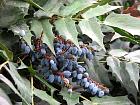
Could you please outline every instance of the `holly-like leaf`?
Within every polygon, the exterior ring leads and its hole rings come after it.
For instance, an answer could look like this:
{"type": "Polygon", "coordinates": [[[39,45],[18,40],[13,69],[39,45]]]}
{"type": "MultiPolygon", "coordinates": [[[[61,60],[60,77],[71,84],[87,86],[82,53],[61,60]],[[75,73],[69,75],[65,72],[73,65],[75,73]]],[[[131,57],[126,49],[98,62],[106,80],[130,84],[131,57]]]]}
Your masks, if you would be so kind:
{"type": "Polygon", "coordinates": [[[107,69],[105,68],[103,64],[100,63],[96,57],[93,59],[93,63],[95,70],[96,76],[97,74],[100,79],[101,83],[102,83],[108,87],[112,87],[112,85],[110,81],[107,69]],[[103,77],[103,75],[104,75],[104,76],[103,77]]]}
{"type": "Polygon", "coordinates": [[[121,49],[125,51],[129,52],[130,49],[129,44],[130,46],[130,42],[125,42],[119,39],[117,39],[117,40],[110,44],[110,48],[113,49],[121,49]]]}
{"type": "Polygon", "coordinates": [[[9,81],[6,77],[1,74],[0,75],[0,80],[1,80],[11,88],[14,92],[16,94],[23,99],[24,102],[28,105],[30,105],[26,100],[18,91],[14,86],[11,81],[9,81]]]}
{"type": "Polygon", "coordinates": [[[43,30],[43,29],[42,25],[40,21],[34,19],[33,21],[32,19],[31,25],[31,29],[30,30],[34,32],[36,36],[36,37],[40,37],[40,35],[43,30]]]}
{"type": "Polygon", "coordinates": [[[135,50],[137,51],[130,52],[128,55],[124,56],[127,60],[129,60],[133,62],[140,63],[140,50],[135,50]]]}
{"type": "Polygon", "coordinates": [[[1,22],[0,27],[6,27],[11,25],[14,24],[21,19],[25,18],[24,17],[28,12],[29,4],[23,1],[19,1],[15,0],[17,1],[13,0],[6,0],[6,2],[2,8],[0,8],[0,24],[1,22]]]}
{"type": "Polygon", "coordinates": [[[83,34],[85,34],[90,37],[93,41],[95,41],[105,50],[103,42],[103,38],[104,36],[101,30],[101,27],[98,23],[96,19],[97,18],[92,18],[88,20],[86,19],[85,19],[79,22],[79,25],[83,34]]]}
{"type": "Polygon", "coordinates": [[[54,55],[55,53],[53,43],[55,37],[54,36],[53,32],[52,31],[52,27],[53,27],[50,23],[48,19],[45,19],[41,21],[44,33],[43,40],[43,42],[47,44],[50,49],[53,53],[54,55]]]}
{"type": "Polygon", "coordinates": [[[139,69],[140,69],[138,65],[134,63],[130,62],[131,63],[124,61],[122,61],[122,62],[118,59],[114,57],[108,57],[107,59],[107,63],[111,68],[112,72],[115,74],[116,78],[118,78],[123,86],[125,87],[129,94],[132,94],[134,96],[136,103],[138,102],[137,99],[138,86],[139,76],[139,69]]]}
{"type": "Polygon", "coordinates": [[[113,41],[119,38],[123,37],[125,37],[119,34],[120,33],[115,32],[114,36],[112,37],[111,41],[113,41]]]}
{"type": "Polygon", "coordinates": [[[123,62],[121,62],[120,66],[121,72],[122,84],[126,89],[128,92],[128,93],[133,95],[136,103],[136,105],[138,105],[137,95],[138,89],[138,83],[139,73],[139,69],[140,69],[137,64],[131,63],[129,63],[125,61],[123,62]],[[130,77],[132,76],[137,76],[135,77],[130,77]],[[134,83],[137,82],[136,84],[134,83]],[[128,68],[129,67],[131,68],[128,68]],[[130,70],[131,69],[133,70],[130,70]]]}
{"type": "Polygon", "coordinates": [[[94,5],[92,4],[97,2],[95,1],[90,2],[86,0],[76,0],[69,5],[62,8],[60,12],[60,15],[65,16],[73,15],[79,12],[80,11],[81,11],[85,8],[90,7],[88,6],[94,5]]]}
{"type": "Polygon", "coordinates": [[[108,16],[107,17],[104,22],[104,24],[115,27],[117,27],[126,31],[132,34],[133,35],[140,35],[140,29],[139,31],[140,27],[140,19],[139,18],[133,17],[127,14],[120,14],[112,13],[108,16]]]}
{"type": "Polygon", "coordinates": [[[89,101],[84,100],[83,103],[85,105],[135,105],[126,97],[128,96],[123,96],[113,97],[109,96],[105,96],[101,98],[95,97],[91,98],[92,101],[91,102],[89,101]]]}
{"type": "Polygon", "coordinates": [[[126,63],[126,70],[128,73],[130,77],[130,81],[134,82],[135,86],[137,89],[138,91],[139,89],[138,88],[139,74],[139,68],[138,64],[130,62],[126,63]]]}
{"type": "Polygon", "coordinates": [[[122,7],[123,6],[112,6],[108,4],[107,4],[100,6],[99,4],[98,6],[94,8],[90,8],[88,11],[81,15],[85,18],[88,19],[93,17],[102,15],[111,11],[122,7]]]}
{"type": "Polygon", "coordinates": [[[69,92],[65,89],[63,89],[60,93],[60,95],[62,95],[64,100],[66,100],[67,104],[70,105],[74,105],[80,102],[79,101],[80,94],[76,92],[68,93],[69,92]]]}
{"type": "Polygon", "coordinates": [[[42,38],[44,44],[45,42],[53,53],[54,55],[55,53],[53,43],[55,37],[54,36],[53,32],[52,31],[52,27],[54,27],[50,24],[49,19],[43,19],[39,21],[37,20],[33,20],[31,25],[31,29],[35,34],[37,37],[41,37],[40,36],[43,30],[43,38],[42,36],[43,40],[42,38]]]}
{"type": "Polygon", "coordinates": [[[60,103],[54,99],[54,98],[50,96],[44,91],[34,88],[33,92],[35,93],[33,94],[43,100],[47,101],[50,105],[60,105],[60,103]]]}
{"type": "Polygon", "coordinates": [[[19,90],[21,94],[27,101],[28,102],[30,103],[31,101],[31,91],[29,87],[28,89],[24,83],[24,81],[21,77],[17,71],[17,69],[12,62],[7,63],[9,64],[9,68],[6,66],[4,66],[5,68],[9,73],[13,79],[15,83],[17,86],[17,87],[19,90]]]}
{"type": "Polygon", "coordinates": [[[4,91],[0,88],[0,105],[12,105],[12,104],[9,98],[4,91]]]}
{"type": "Polygon", "coordinates": [[[110,66],[112,71],[115,75],[117,79],[120,79],[118,80],[122,82],[121,71],[120,62],[118,58],[113,57],[109,56],[110,57],[107,57],[106,61],[107,59],[107,65],[110,66]]]}
{"type": "Polygon", "coordinates": [[[31,5],[35,7],[44,11],[44,9],[39,5],[32,0],[23,0],[29,3],[31,5]]]}
{"type": "Polygon", "coordinates": [[[37,74],[36,73],[35,78],[36,78],[41,82],[48,87],[48,89],[51,93],[52,96],[54,92],[56,90],[58,90],[52,86],[44,79],[39,75],[37,74]]]}
{"type": "Polygon", "coordinates": [[[20,62],[21,63],[19,67],[16,69],[21,69],[28,68],[22,61],[21,59],[20,62]]]}
{"type": "Polygon", "coordinates": [[[129,53],[127,52],[122,49],[113,49],[109,51],[109,54],[116,57],[121,57],[129,53]]]}
{"type": "Polygon", "coordinates": [[[8,60],[12,60],[13,59],[13,53],[10,50],[8,50],[8,48],[1,43],[0,43],[0,49],[2,49],[1,52],[4,54],[5,57],[6,57],[8,60]],[[2,50],[3,50],[3,51],[2,50]]]}
{"type": "Polygon", "coordinates": [[[67,41],[68,39],[71,40],[78,48],[79,46],[77,37],[78,35],[78,33],[76,29],[75,22],[70,18],[62,18],[60,19],[55,22],[56,30],[58,30],[61,36],[62,35],[67,41]]]}
{"type": "Polygon", "coordinates": [[[14,33],[15,35],[19,35],[21,38],[21,35],[23,39],[25,40],[32,50],[31,39],[32,35],[33,36],[30,31],[29,28],[29,26],[24,22],[10,26],[10,28],[14,33]],[[25,31],[25,35],[24,35],[22,36],[21,34],[22,31],[25,31]]]}
{"type": "Polygon", "coordinates": [[[52,0],[54,1],[50,0],[47,0],[46,4],[43,6],[44,11],[40,10],[39,10],[36,12],[35,12],[34,16],[39,18],[44,17],[52,17],[55,13],[55,15],[59,15],[60,13],[60,9],[63,5],[63,1],[57,0],[52,0]]]}

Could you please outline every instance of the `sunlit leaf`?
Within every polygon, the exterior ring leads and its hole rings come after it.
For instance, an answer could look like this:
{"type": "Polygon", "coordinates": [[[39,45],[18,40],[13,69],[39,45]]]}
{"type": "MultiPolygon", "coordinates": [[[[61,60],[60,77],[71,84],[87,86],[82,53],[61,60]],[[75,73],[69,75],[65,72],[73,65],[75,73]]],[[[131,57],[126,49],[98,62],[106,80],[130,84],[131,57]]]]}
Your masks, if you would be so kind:
{"type": "Polygon", "coordinates": [[[19,67],[16,69],[21,69],[28,68],[22,61],[21,59],[20,62],[21,63],[19,67]]]}
{"type": "Polygon", "coordinates": [[[104,36],[101,30],[101,28],[96,19],[94,18],[88,20],[86,19],[85,19],[79,22],[79,25],[83,34],[85,34],[90,37],[93,41],[95,41],[105,50],[103,42],[103,38],[104,36]]]}
{"type": "Polygon", "coordinates": [[[30,31],[29,28],[29,27],[26,23],[22,22],[23,23],[17,24],[10,26],[10,28],[14,33],[15,35],[19,35],[21,37],[21,30],[24,30],[25,31],[25,35],[23,36],[22,37],[27,43],[30,47],[32,50],[31,39],[32,35],[33,36],[30,31]]]}
{"type": "Polygon", "coordinates": [[[37,37],[40,37],[41,33],[43,30],[42,25],[40,21],[34,19],[31,23],[31,29],[30,30],[34,32],[37,37]]]}
{"type": "Polygon", "coordinates": [[[121,70],[120,63],[119,59],[114,57],[108,56],[110,57],[107,57],[106,61],[107,59],[107,65],[110,66],[112,71],[116,77],[116,78],[120,79],[118,80],[122,82],[121,74],[121,70]]]}
{"type": "Polygon", "coordinates": [[[129,52],[130,48],[129,45],[130,47],[130,42],[125,42],[119,39],[117,39],[117,40],[110,44],[110,49],[121,49],[125,51],[129,52]]]}
{"type": "Polygon", "coordinates": [[[52,27],[53,27],[50,23],[48,19],[45,19],[41,21],[44,33],[43,40],[43,42],[47,44],[50,49],[53,53],[54,55],[55,53],[53,45],[54,37],[55,39],[53,32],[52,31],[52,27]]]}
{"type": "Polygon", "coordinates": [[[140,29],[139,31],[140,27],[140,19],[139,19],[135,17],[133,17],[127,14],[120,14],[112,13],[108,16],[107,17],[104,22],[104,24],[115,27],[117,27],[126,31],[132,34],[133,35],[140,35],[140,29]]]}
{"type": "Polygon", "coordinates": [[[53,32],[52,31],[52,27],[54,27],[50,24],[49,19],[41,19],[43,20],[38,21],[40,20],[33,20],[31,25],[31,29],[35,34],[37,37],[40,37],[43,30],[43,35],[42,38],[44,44],[45,42],[53,53],[54,55],[55,53],[53,45],[54,37],[55,39],[53,32]]]}
{"type": "Polygon", "coordinates": [[[123,37],[125,37],[119,34],[120,33],[115,32],[114,36],[112,37],[111,41],[113,41],[119,38],[123,37]]]}
{"type": "Polygon", "coordinates": [[[79,46],[77,37],[78,35],[78,33],[76,29],[75,22],[70,18],[62,18],[60,19],[55,22],[56,30],[58,30],[61,36],[62,35],[67,41],[68,39],[71,40],[78,48],[79,46]]]}
{"type": "Polygon", "coordinates": [[[138,88],[139,74],[139,68],[138,64],[130,62],[131,63],[126,63],[126,70],[128,73],[130,77],[130,81],[134,82],[135,86],[137,89],[138,91],[139,89],[138,88]]]}
{"type": "Polygon", "coordinates": [[[59,11],[63,5],[63,2],[59,0],[52,0],[54,1],[50,0],[47,0],[46,4],[43,6],[44,11],[40,10],[38,10],[38,11],[34,13],[34,16],[39,18],[44,17],[52,17],[55,13],[55,15],[59,15],[60,11],[59,11]]]}
{"type": "Polygon", "coordinates": [[[81,15],[84,16],[82,17],[89,19],[87,18],[92,18],[93,17],[102,15],[111,11],[122,7],[123,6],[112,6],[108,4],[107,4],[100,6],[99,4],[98,6],[94,8],[90,8],[88,11],[81,15]]]}
{"type": "Polygon", "coordinates": [[[109,54],[116,57],[121,57],[129,53],[127,52],[122,49],[113,49],[109,51],[109,54]]]}
{"type": "Polygon", "coordinates": [[[127,55],[125,57],[126,59],[131,61],[134,62],[140,63],[140,50],[136,50],[136,51],[131,52],[127,55]]]}
{"type": "Polygon", "coordinates": [[[79,12],[80,11],[81,11],[85,8],[90,6],[94,4],[91,3],[96,3],[96,1],[89,2],[86,0],[76,0],[69,5],[65,7],[64,6],[60,12],[60,15],[65,16],[73,15],[79,12]]]}

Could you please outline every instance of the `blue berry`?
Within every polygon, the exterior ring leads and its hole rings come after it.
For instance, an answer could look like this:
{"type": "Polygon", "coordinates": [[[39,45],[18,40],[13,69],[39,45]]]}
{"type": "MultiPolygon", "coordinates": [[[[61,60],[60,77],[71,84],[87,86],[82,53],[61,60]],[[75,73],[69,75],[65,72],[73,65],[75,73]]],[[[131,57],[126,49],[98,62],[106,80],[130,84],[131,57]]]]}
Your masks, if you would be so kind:
{"type": "Polygon", "coordinates": [[[91,91],[92,95],[95,95],[97,93],[98,89],[98,87],[96,86],[94,87],[93,87],[91,91]]]}
{"type": "Polygon", "coordinates": [[[29,46],[26,46],[25,49],[24,53],[27,54],[29,54],[31,50],[29,46]]]}
{"type": "Polygon", "coordinates": [[[77,79],[81,80],[83,76],[83,74],[78,74],[77,77],[77,79]]]}
{"type": "Polygon", "coordinates": [[[99,97],[103,97],[104,95],[104,91],[98,91],[97,96],[99,97]]]}
{"type": "Polygon", "coordinates": [[[49,76],[48,81],[51,83],[53,83],[55,78],[56,77],[52,74],[50,75],[49,76]]]}
{"type": "Polygon", "coordinates": [[[71,76],[71,72],[67,70],[63,72],[65,77],[68,78],[71,76]]]}

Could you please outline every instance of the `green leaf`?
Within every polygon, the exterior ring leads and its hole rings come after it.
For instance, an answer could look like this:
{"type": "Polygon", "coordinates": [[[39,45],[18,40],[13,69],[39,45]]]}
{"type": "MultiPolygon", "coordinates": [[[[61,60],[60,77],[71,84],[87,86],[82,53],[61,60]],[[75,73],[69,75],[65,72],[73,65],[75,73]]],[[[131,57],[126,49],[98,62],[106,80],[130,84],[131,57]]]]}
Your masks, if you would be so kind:
{"type": "Polygon", "coordinates": [[[5,56],[5,58],[6,56],[8,60],[12,60],[13,58],[13,53],[9,50],[8,49],[8,48],[1,43],[0,44],[0,49],[4,50],[6,52],[4,53],[3,51],[3,53],[5,56]],[[5,55],[5,53],[6,53],[6,54],[5,55]]]}
{"type": "MultiPolygon", "coordinates": [[[[94,56],[93,62],[92,62],[94,66],[95,70],[95,74],[98,75],[99,79],[100,77],[101,84],[103,84],[108,87],[112,87],[112,85],[109,78],[108,73],[108,71],[103,64],[99,62],[99,60],[95,57],[94,56]]],[[[94,79],[93,78],[93,80],[94,80],[94,79]]]]}
{"type": "Polygon", "coordinates": [[[38,8],[44,11],[44,9],[39,5],[32,0],[24,0],[26,1],[30,4],[37,8],[38,8]]]}
{"type": "Polygon", "coordinates": [[[84,100],[86,101],[83,101],[83,104],[86,105],[135,105],[126,97],[128,96],[123,96],[113,97],[109,96],[105,96],[101,98],[95,97],[91,98],[92,102],[88,101],[84,100]]]}
{"type": "Polygon", "coordinates": [[[50,96],[44,91],[34,88],[34,92],[33,90],[35,96],[36,96],[43,100],[47,101],[50,105],[60,105],[60,103],[54,99],[54,98],[50,96]]]}
{"type": "Polygon", "coordinates": [[[14,86],[11,81],[10,81],[5,77],[1,74],[0,75],[0,80],[1,80],[11,88],[15,93],[16,94],[23,99],[23,100],[27,105],[31,105],[26,101],[27,100],[23,97],[22,96],[14,86]]]}
{"type": "Polygon", "coordinates": [[[80,11],[81,11],[86,8],[92,5],[94,4],[92,3],[96,3],[96,1],[90,2],[89,2],[86,0],[76,0],[69,5],[62,8],[60,12],[60,15],[65,16],[74,15],[80,11]]]}
{"type": "Polygon", "coordinates": [[[130,62],[126,63],[126,70],[128,73],[130,77],[130,81],[134,82],[135,86],[137,89],[138,90],[139,90],[138,86],[139,76],[139,70],[140,66],[139,68],[138,64],[130,62]]]}
{"type": "Polygon", "coordinates": [[[58,90],[49,84],[48,83],[45,79],[43,79],[40,75],[36,74],[35,77],[36,78],[45,85],[46,85],[51,92],[51,94],[52,96],[55,90],[58,90]]]}
{"type": "Polygon", "coordinates": [[[15,23],[21,19],[25,18],[24,17],[28,12],[29,4],[25,2],[21,1],[7,0],[6,1],[6,2],[3,8],[0,9],[0,24],[1,22],[0,27],[7,27],[15,23]]]}
{"type": "Polygon", "coordinates": [[[31,39],[32,35],[33,36],[30,31],[29,28],[29,26],[24,22],[10,26],[10,28],[14,33],[15,35],[19,35],[20,37],[21,33],[21,30],[24,30],[25,32],[25,36],[23,36],[23,38],[27,43],[30,47],[32,50],[31,39]]]}
{"type": "Polygon", "coordinates": [[[34,32],[37,37],[40,37],[40,35],[43,30],[42,25],[40,21],[34,19],[33,21],[32,19],[31,25],[31,29],[30,30],[34,32]]]}
{"type": "Polygon", "coordinates": [[[17,87],[19,90],[21,94],[27,101],[28,102],[30,103],[31,101],[31,91],[29,87],[28,89],[24,83],[24,81],[21,77],[17,71],[17,69],[12,62],[7,63],[9,64],[9,68],[6,66],[4,66],[5,68],[9,73],[13,79],[15,83],[17,86],[17,87]]]}
{"type": "Polygon", "coordinates": [[[55,37],[54,36],[53,32],[52,31],[52,27],[53,27],[50,23],[48,19],[45,19],[41,21],[44,33],[43,40],[43,42],[47,44],[50,49],[53,53],[54,55],[55,53],[53,43],[55,37]]]}
{"type": "Polygon", "coordinates": [[[62,95],[64,100],[66,100],[67,104],[70,105],[74,105],[78,103],[79,103],[79,101],[80,93],[74,92],[74,91],[71,93],[67,93],[69,92],[65,89],[63,89],[62,91],[61,89],[60,95],[62,95]]]}
{"type": "Polygon", "coordinates": [[[6,86],[8,85],[4,83],[0,83],[0,88],[7,94],[12,94],[13,92],[9,86],[6,86]]]}
{"type": "Polygon", "coordinates": [[[107,59],[107,65],[110,66],[112,71],[115,75],[117,79],[120,79],[118,80],[122,82],[121,72],[122,73],[121,71],[120,62],[118,58],[113,57],[109,56],[110,57],[107,57],[106,61],[107,59]]]}
{"type": "Polygon", "coordinates": [[[59,0],[52,0],[54,1],[50,0],[47,0],[46,4],[43,6],[44,11],[40,10],[39,10],[36,12],[35,12],[34,16],[39,18],[44,17],[52,17],[55,13],[55,15],[59,15],[60,11],[60,9],[63,5],[63,2],[59,0]]]}
{"type": "Polygon", "coordinates": [[[32,35],[33,36],[29,30],[27,30],[27,32],[25,36],[23,38],[27,43],[30,47],[32,50],[33,48],[32,49],[31,39],[32,35]]]}
{"type": "Polygon", "coordinates": [[[140,27],[140,19],[139,18],[133,17],[127,14],[120,14],[112,13],[108,16],[107,17],[104,22],[104,24],[115,27],[117,27],[126,31],[132,34],[133,35],[140,35],[140,29],[139,31],[140,27]]]}
{"type": "Polygon", "coordinates": [[[90,8],[88,11],[81,15],[83,16],[83,17],[87,19],[97,16],[104,15],[104,14],[116,9],[123,7],[121,6],[113,6],[107,4],[100,6],[99,4],[98,6],[94,8],[90,8]]]}
{"type": "Polygon", "coordinates": [[[22,61],[21,59],[20,62],[21,63],[19,67],[16,69],[23,69],[28,68],[22,61]]]}
{"type": "Polygon", "coordinates": [[[79,46],[77,37],[78,35],[78,33],[76,29],[75,22],[70,18],[62,18],[60,19],[55,22],[56,30],[58,30],[61,36],[62,35],[67,41],[68,39],[71,40],[78,48],[79,46]]]}
{"type": "Polygon", "coordinates": [[[126,57],[124,58],[131,61],[132,62],[140,63],[140,50],[136,50],[136,51],[131,52],[127,55],[123,57],[126,57]]]}
{"type": "Polygon", "coordinates": [[[125,36],[120,35],[119,33],[115,32],[114,36],[112,37],[111,41],[115,41],[114,40],[125,36]]]}
{"type": "Polygon", "coordinates": [[[129,52],[130,48],[129,45],[130,47],[130,42],[125,42],[119,39],[115,40],[112,44],[111,42],[110,47],[112,49],[121,49],[125,51],[129,52]]]}
{"type": "Polygon", "coordinates": [[[43,32],[43,39],[42,40],[44,44],[45,42],[53,53],[55,56],[55,53],[53,43],[55,37],[54,36],[53,32],[52,31],[52,27],[54,27],[50,24],[49,19],[43,19],[39,21],[37,20],[33,20],[31,26],[31,30],[35,33],[37,37],[41,37],[40,36],[43,30],[44,34],[43,32]]]}
{"type": "Polygon", "coordinates": [[[113,49],[109,51],[109,54],[116,57],[121,57],[129,53],[127,52],[122,49],[113,49]]]}
{"type": "Polygon", "coordinates": [[[121,62],[121,66],[120,70],[121,68],[121,73],[122,83],[123,85],[126,89],[128,93],[128,94],[132,94],[134,97],[136,104],[137,105],[138,105],[137,94],[139,90],[138,91],[137,85],[138,87],[138,81],[135,85],[135,83],[139,77],[138,73],[139,75],[139,69],[140,69],[137,64],[131,63],[130,61],[130,63],[125,61],[123,62],[121,62]],[[132,76],[136,76],[136,78],[134,77],[130,77],[132,76]],[[130,69],[128,68],[129,66],[130,68],[130,69]],[[131,68],[133,70],[130,70],[131,68]],[[135,78],[134,80],[132,79],[135,78]]]}
{"type": "Polygon", "coordinates": [[[139,71],[140,67],[138,66],[139,65],[131,62],[130,63],[126,61],[122,61],[122,62],[118,59],[114,57],[108,57],[107,59],[107,63],[111,68],[112,71],[115,75],[117,79],[118,77],[120,81],[123,86],[127,89],[128,93],[133,95],[137,104],[137,101],[138,103],[137,98],[138,87],[139,75],[139,71]]]}
{"type": "Polygon", "coordinates": [[[88,20],[87,19],[83,19],[83,20],[79,22],[79,25],[83,34],[85,34],[90,37],[93,41],[95,41],[105,50],[103,42],[103,38],[104,36],[101,30],[101,28],[96,19],[94,18],[88,20]]]}
{"type": "Polygon", "coordinates": [[[12,104],[9,98],[5,92],[0,88],[0,105],[12,105],[12,104]]]}

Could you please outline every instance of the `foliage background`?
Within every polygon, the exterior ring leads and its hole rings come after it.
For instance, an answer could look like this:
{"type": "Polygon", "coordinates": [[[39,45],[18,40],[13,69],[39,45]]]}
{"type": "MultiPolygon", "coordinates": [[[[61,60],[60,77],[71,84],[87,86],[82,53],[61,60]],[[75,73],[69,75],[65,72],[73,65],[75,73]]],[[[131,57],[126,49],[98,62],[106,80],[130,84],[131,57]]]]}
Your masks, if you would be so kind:
{"type": "MultiPolygon", "coordinates": [[[[20,102],[28,105],[36,103],[37,104],[42,101],[35,101],[39,98],[46,101],[48,103],[53,105],[57,105],[61,103],[63,105],[67,103],[69,105],[81,104],[90,105],[103,105],[108,104],[117,105],[115,104],[124,105],[129,105],[134,103],[138,105],[140,103],[139,96],[139,72],[140,68],[139,66],[140,60],[139,51],[140,53],[139,47],[140,41],[139,37],[140,33],[140,18],[131,16],[128,14],[123,14],[123,9],[133,5],[133,2],[122,0],[101,0],[97,1],[93,0],[37,0],[1,0],[0,3],[0,55],[1,59],[0,72],[0,104],[3,105],[12,105],[12,103],[16,103],[20,102]],[[23,60],[20,65],[16,63],[17,57],[20,52],[17,50],[19,46],[18,43],[19,39],[23,38],[28,44],[32,49],[31,38],[34,34],[38,38],[42,31],[44,32],[43,42],[47,44],[53,53],[54,53],[53,43],[54,37],[53,31],[54,27],[65,39],[70,39],[78,48],[79,46],[78,41],[82,41],[94,47],[95,51],[95,55],[94,59],[91,63],[86,59],[83,60],[87,65],[87,69],[92,78],[97,81],[106,85],[111,90],[110,95],[102,98],[92,97],[86,93],[86,96],[83,95],[83,90],[80,95],[77,90],[69,95],[65,89],[58,89],[57,86],[53,86],[53,84],[48,84],[46,80],[42,79],[42,77],[35,72],[32,67],[23,60]],[[26,35],[22,37],[21,30],[25,30],[26,35]],[[12,98],[11,95],[17,96],[19,98],[12,98]],[[64,97],[61,99],[57,98],[57,96],[64,97]],[[23,70],[25,72],[20,72],[23,70]],[[37,84],[41,84],[38,86],[37,84]]],[[[136,10],[139,11],[139,6],[137,6],[136,10]]]]}

